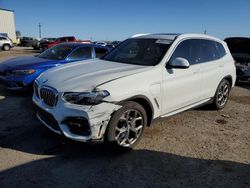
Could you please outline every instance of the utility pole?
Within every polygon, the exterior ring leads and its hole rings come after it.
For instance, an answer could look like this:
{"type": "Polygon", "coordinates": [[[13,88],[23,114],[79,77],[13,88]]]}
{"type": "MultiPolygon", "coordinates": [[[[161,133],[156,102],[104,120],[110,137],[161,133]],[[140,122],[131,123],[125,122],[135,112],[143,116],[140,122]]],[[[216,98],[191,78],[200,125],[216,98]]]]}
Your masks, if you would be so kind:
{"type": "Polygon", "coordinates": [[[207,34],[207,30],[205,28],[204,33],[205,34],[207,34]]]}
{"type": "Polygon", "coordinates": [[[39,30],[39,37],[41,40],[41,24],[40,23],[38,24],[39,30]]]}

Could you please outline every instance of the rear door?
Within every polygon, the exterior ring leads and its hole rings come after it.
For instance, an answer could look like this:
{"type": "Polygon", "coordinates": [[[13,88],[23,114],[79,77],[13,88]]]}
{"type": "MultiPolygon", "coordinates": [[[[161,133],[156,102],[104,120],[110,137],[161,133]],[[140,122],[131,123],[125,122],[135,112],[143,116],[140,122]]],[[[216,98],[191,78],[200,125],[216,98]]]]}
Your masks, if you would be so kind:
{"type": "Polygon", "coordinates": [[[199,53],[199,48],[198,41],[194,39],[189,39],[181,42],[176,48],[171,56],[170,61],[171,61],[178,57],[184,58],[189,61],[190,67],[186,69],[178,69],[176,68],[163,70],[163,86],[162,107],[162,114],[170,113],[198,102],[201,100],[200,92],[201,86],[201,74],[199,60],[200,60],[199,53]]]}
{"type": "Polygon", "coordinates": [[[218,86],[222,78],[221,78],[224,73],[224,57],[226,54],[226,52],[223,46],[218,42],[210,40],[206,40],[202,39],[200,40],[201,56],[201,66],[202,80],[201,95],[203,99],[209,98],[213,97],[218,86]]]}

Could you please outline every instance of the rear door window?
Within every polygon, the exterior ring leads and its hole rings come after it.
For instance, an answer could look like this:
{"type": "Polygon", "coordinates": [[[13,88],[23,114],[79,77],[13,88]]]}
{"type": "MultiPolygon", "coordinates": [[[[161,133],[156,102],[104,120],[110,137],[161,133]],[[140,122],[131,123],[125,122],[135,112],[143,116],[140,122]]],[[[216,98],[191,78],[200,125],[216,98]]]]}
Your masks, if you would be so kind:
{"type": "Polygon", "coordinates": [[[216,60],[220,58],[220,55],[218,50],[217,50],[215,41],[206,40],[200,39],[199,42],[201,54],[201,62],[206,62],[216,60]]]}

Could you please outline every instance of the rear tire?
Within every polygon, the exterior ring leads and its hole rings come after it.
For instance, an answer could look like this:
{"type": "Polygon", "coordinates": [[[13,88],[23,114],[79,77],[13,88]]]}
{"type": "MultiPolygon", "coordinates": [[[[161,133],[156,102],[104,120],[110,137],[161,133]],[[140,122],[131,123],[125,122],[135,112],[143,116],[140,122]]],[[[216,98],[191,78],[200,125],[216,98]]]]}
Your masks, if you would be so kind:
{"type": "Polygon", "coordinates": [[[9,51],[10,49],[10,45],[6,44],[3,45],[3,50],[5,51],[9,51]]]}
{"type": "Polygon", "coordinates": [[[138,143],[141,138],[144,131],[144,129],[147,124],[147,115],[145,110],[141,105],[137,103],[132,101],[130,101],[123,103],[123,104],[122,108],[121,108],[113,114],[106,131],[106,140],[111,143],[113,144],[120,149],[131,149],[138,143]]]}
{"type": "Polygon", "coordinates": [[[231,87],[230,86],[229,81],[228,81],[225,79],[223,79],[220,83],[216,91],[214,98],[213,104],[212,104],[215,109],[218,110],[223,109],[225,106],[228,100],[231,87]]]}

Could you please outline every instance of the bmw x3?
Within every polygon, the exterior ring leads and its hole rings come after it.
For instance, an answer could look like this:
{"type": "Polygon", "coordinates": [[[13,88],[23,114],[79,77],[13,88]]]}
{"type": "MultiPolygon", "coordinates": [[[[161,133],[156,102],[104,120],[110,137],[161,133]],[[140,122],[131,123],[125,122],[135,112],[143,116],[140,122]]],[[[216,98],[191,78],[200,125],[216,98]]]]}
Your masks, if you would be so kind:
{"type": "Polygon", "coordinates": [[[211,36],[200,34],[145,34],[134,36],[122,42],[114,49],[100,59],[86,60],[71,64],[67,64],[48,70],[36,79],[34,87],[33,101],[36,107],[38,119],[51,130],[68,138],[79,141],[104,140],[123,148],[133,148],[141,138],[146,127],[151,125],[152,120],[159,117],[167,117],[198,106],[210,103],[217,110],[222,109],[227,103],[230,90],[235,85],[236,73],[234,61],[225,42],[211,36]]]}

